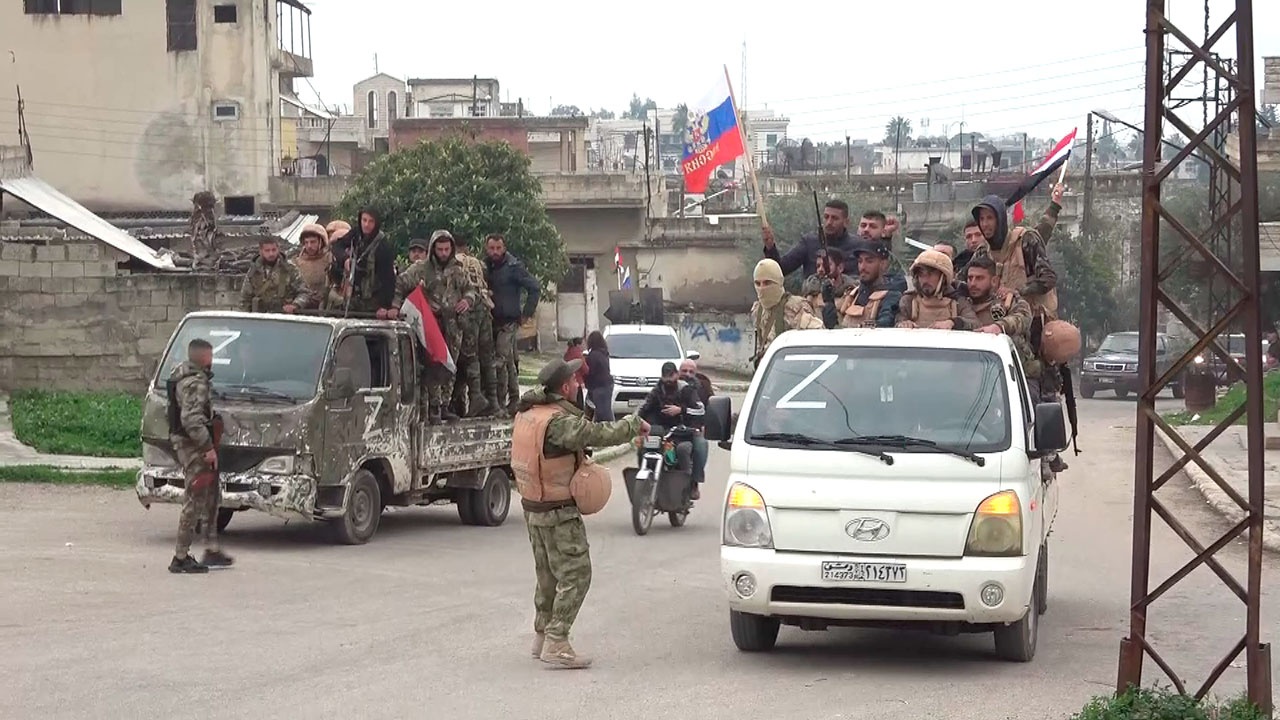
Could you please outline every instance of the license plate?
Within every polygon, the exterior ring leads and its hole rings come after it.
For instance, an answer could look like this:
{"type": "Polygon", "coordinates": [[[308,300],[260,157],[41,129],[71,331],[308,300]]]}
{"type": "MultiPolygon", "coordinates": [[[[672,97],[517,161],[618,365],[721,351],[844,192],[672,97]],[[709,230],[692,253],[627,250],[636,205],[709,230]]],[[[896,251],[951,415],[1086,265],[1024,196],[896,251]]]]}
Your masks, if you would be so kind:
{"type": "Polygon", "coordinates": [[[627,401],[628,407],[636,408],[643,406],[643,399],[633,399],[627,401]]]}
{"type": "Polygon", "coordinates": [[[846,562],[829,561],[822,563],[821,576],[823,581],[842,582],[868,582],[891,583],[905,583],[907,579],[907,570],[905,564],[846,562]]]}
{"type": "Polygon", "coordinates": [[[1112,384],[1115,380],[1112,378],[1102,377],[1098,378],[1096,382],[1101,385],[1105,385],[1112,384]]]}

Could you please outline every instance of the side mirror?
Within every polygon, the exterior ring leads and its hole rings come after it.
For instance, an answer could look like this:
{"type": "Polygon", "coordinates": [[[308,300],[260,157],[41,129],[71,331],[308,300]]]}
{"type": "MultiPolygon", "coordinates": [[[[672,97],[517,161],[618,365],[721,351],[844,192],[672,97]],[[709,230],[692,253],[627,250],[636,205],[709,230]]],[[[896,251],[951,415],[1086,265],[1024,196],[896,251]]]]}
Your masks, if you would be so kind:
{"type": "Polygon", "coordinates": [[[729,396],[716,395],[709,398],[707,404],[704,422],[704,434],[707,440],[726,441],[732,436],[732,402],[729,396]]]}
{"type": "Polygon", "coordinates": [[[691,359],[696,361],[701,358],[700,352],[695,350],[691,350],[686,352],[686,358],[691,359]]]}
{"type": "Polygon", "coordinates": [[[326,391],[325,395],[327,399],[336,400],[346,399],[355,395],[355,387],[351,369],[346,367],[337,367],[334,371],[330,384],[326,391]]]}
{"type": "Polygon", "coordinates": [[[1035,408],[1035,422],[1033,433],[1034,449],[1028,452],[1028,456],[1033,459],[1038,459],[1053,453],[1065,450],[1069,444],[1069,439],[1065,414],[1062,407],[1059,403],[1038,403],[1035,408]]]}

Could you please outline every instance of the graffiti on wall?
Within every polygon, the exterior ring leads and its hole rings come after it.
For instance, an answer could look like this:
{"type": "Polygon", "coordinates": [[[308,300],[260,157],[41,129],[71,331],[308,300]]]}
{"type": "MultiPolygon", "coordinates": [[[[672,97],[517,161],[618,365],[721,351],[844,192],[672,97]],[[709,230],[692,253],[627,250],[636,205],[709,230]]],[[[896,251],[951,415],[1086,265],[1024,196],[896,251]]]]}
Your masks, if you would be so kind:
{"type": "Polygon", "coordinates": [[[736,344],[742,341],[742,330],[731,320],[726,323],[711,322],[694,319],[686,319],[682,321],[681,328],[683,335],[692,341],[718,342],[723,343],[736,344]]]}

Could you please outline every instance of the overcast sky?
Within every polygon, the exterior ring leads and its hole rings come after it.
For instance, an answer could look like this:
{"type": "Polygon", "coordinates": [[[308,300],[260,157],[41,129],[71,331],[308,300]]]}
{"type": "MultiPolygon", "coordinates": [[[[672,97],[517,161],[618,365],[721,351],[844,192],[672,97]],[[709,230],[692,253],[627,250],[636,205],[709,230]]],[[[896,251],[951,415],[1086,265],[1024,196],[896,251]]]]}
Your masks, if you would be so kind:
{"type": "MultiPolygon", "coordinates": [[[[971,130],[991,135],[1027,132],[1034,137],[1059,137],[1084,122],[1088,111],[1101,108],[1140,125],[1143,101],[1145,4],[1139,0],[1081,0],[1074,2],[900,0],[835,4],[818,0],[758,3],[759,10],[745,12],[746,2],[717,5],[670,0],[618,5],[597,0],[425,2],[414,0],[305,0],[311,9],[315,70],[311,83],[327,105],[352,104],[352,84],[379,70],[398,77],[493,77],[499,80],[504,101],[522,98],[529,110],[542,115],[558,104],[622,111],[634,92],[667,107],[701,98],[727,64],[741,106],[776,109],[792,119],[788,134],[794,138],[880,140],[887,120],[898,113],[910,119],[917,134],[942,135],[971,130]],[[744,42],[747,61],[746,82],[742,78],[744,42]]],[[[1262,55],[1280,55],[1280,1],[1254,0],[1256,68],[1261,88],[1262,55]]],[[[1170,16],[1195,39],[1203,36],[1203,0],[1169,0],[1170,16]]],[[[1213,0],[1215,30],[1234,2],[1213,0]]],[[[1218,45],[1223,54],[1234,55],[1234,31],[1218,45]]],[[[1187,92],[1198,94],[1202,74],[1197,68],[1187,92]]],[[[305,83],[299,83],[304,99],[311,94],[305,83]]]]}

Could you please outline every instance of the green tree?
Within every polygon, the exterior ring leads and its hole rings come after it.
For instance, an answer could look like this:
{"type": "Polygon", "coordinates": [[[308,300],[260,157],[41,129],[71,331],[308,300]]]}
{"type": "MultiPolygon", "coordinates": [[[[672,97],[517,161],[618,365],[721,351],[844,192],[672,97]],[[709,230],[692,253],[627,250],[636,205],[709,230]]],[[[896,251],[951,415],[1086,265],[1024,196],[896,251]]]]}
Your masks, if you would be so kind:
{"type": "Polygon", "coordinates": [[[508,249],[525,263],[532,274],[544,285],[561,281],[569,264],[561,235],[549,219],[541,197],[541,182],[530,172],[531,158],[504,142],[473,142],[474,138],[455,136],[444,139],[423,141],[410,148],[379,157],[354,179],[337,208],[338,217],[354,218],[362,207],[375,207],[383,216],[383,230],[402,253],[412,238],[428,238],[436,229],[446,229],[474,249],[488,233],[501,232],[507,239],[508,249]]]}
{"type": "Polygon", "coordinates": [[[689,109],[686,103],[681,103],[676,106],[672,123],[672,132],[683,135],[688,127],[689,117],[689,109]]]}
{"type": "Polygon", "coordinates": [[[576,105],[563,105],[557,105],[551,112],[551,116],[556,117],[580,117],[585,115],[576,105]]]}
{"type": "Polygon", "coordinates": [[[1058,230],[1052,243],[1054,266],[1058,274],[1059,315],[1079,327],[1083,337],[1098,341],[1110,332],[1132,329],[1128,318],[1122,317],[1118,298],[1120,257],[1118,243],[1098,236],[1086,239],[1058,230]]]}
{"type": "Polygon", "coordinates": [[[884,142],[886,145],[893,146],[900,140],[903,147],[908,146],[908,142],[912,135],[912,125],[910,120],[900,116],[896,116],[887,123],[885,130],[885,137],[884,142]]]}
{"type": "Polygon", "coordinates": [[[648,111],[657,109],[657,103],[649,97],[643,101],[634,93],[627,110],[622,113],[621,118],[628,119],[643,120],[646,116],[648,111]]]}
{"type": "Polygon", "coordinates": [[[600,109],[598,110],[594,110],[590,113],[590,117],[594,119],[605,120],[611,120],[615,119],[616,115],[614,112],[606,109],[600,109]]]}

